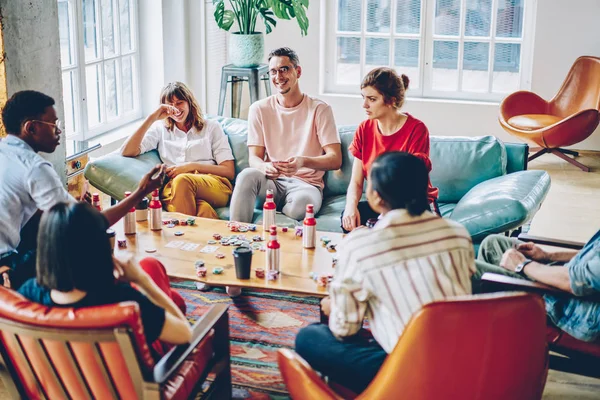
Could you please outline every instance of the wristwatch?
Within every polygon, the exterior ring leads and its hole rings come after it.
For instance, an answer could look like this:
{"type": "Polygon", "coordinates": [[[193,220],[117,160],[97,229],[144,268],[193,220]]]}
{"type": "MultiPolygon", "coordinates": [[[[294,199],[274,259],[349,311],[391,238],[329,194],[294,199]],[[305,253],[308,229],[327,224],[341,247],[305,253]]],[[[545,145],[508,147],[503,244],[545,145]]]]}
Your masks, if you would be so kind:
{"type": "Polygon", "coordinates": [[[526,259],[526,260],[516,266],[515,271],[518,274],[522,276],[526,276],[525,272],[524,271],[525,266],[534,261],[532,260],[526,259]]]}

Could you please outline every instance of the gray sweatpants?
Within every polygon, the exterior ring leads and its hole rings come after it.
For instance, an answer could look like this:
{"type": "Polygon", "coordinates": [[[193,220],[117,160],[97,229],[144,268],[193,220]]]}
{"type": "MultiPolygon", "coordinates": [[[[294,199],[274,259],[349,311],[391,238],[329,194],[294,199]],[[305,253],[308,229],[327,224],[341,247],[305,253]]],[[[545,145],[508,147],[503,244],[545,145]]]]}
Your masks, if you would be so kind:
{"type": "Polygon", "coordinates": [[[230,220],[241,222],[252,222],[253,215],[255,207],[261,209],[266,197],[266,190],[271,189],[274,193],[274,200],[278,209],[292,219],[299,220],[304,218],[307,204],[314,204],[315,215],[320,209],[323,197],[321,189],[307,183],[299,179],[285,177],[274,179],[269,179],[260,171],[254,168],[245,168],[237,177],[230,204],[230,220]]]}

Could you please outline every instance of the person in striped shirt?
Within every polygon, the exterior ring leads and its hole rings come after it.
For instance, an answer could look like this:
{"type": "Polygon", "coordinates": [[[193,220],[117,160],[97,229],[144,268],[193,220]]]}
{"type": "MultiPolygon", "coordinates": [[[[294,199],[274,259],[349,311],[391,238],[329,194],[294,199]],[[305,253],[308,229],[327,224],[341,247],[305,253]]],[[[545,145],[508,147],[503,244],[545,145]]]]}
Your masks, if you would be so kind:
{"type": "Polygon", "coordinates": [[[413,315],[425,304],[450,297],[471,294],[471,276],[475,272],[474,251],[469,233],[460,224],[437,216],[429,211],[428,190],[428,172],[424,162],[415,156],[404,152],[388,152],[378,157],[373,164],[367,182],[367,197],[370,207],[382,216],[372,229],[363,228],[355,230],[345,237],[338,247],[339,258],[334,277],[329,288],[330,297],[323,300],[322,309],[329,318],[329,325],[315,324],[302,328],[296,339],[296,351],[315,369],[333,381],[358,393],[362,392],[372,380],[388,354],[392,352],[401,334],[413,315]],[[372,336],[362,329],[364,317],[368,318],[372,336]]]}

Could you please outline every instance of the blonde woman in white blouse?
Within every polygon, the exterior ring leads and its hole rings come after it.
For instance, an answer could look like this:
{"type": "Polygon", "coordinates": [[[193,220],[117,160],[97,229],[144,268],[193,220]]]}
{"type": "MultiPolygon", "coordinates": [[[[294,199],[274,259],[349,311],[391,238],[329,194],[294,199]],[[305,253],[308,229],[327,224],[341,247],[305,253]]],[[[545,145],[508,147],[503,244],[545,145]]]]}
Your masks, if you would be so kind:
{"type": "Polygon", "coordinates": [[[179,81],[167,85],[161,92],[160,105],[125,143],[121,150],[122,156],[133,157],[157,148],[163,163],[167,166],[166,173],[170,180],[161,192],[167,211],[174,211],[205,218],[218,218],[214,208],[226,206],[232,191],[231,181],[234,177],[234,158],[226,136],[218,122],[205,120],[202,116],[202,112],[197,101],[188,87],[179,81]]]}

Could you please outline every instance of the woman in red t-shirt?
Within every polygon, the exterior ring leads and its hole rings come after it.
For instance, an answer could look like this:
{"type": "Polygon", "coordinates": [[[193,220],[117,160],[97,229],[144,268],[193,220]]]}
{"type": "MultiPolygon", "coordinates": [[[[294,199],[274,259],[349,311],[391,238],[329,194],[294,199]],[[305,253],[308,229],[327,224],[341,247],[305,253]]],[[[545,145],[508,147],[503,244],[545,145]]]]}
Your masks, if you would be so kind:
{"type": "MultiPolygon", "coordinates": [[[[365,224],[367,220],[378,216],[369,206],[366,201],[360,202],[364,180],[368,175],[372,162],[381,154],[391,151],[402,151],[413,154],[423,160],[428,170],[431,171],[431,163],[429,157],[430,146],[428,129],[423,122],[400,110],[404,102],[405,94],[409,84],[409,79],[404,73],[400,76],[391,68],[382,67],[373,70],[365,76],[361,84],[361,91],[363,99],[363,107],[367,114],[367,119],[359,125],[349,149],[355,158],[353,165],[352,174],[348,190],[345,209],[342,215],[342,228],[346,233],[361,225],[365,224]]],[[[438,189],[433,187],[429,181],[428,196],[430,203],[434,203],[438,195],[438,189]]]]}

